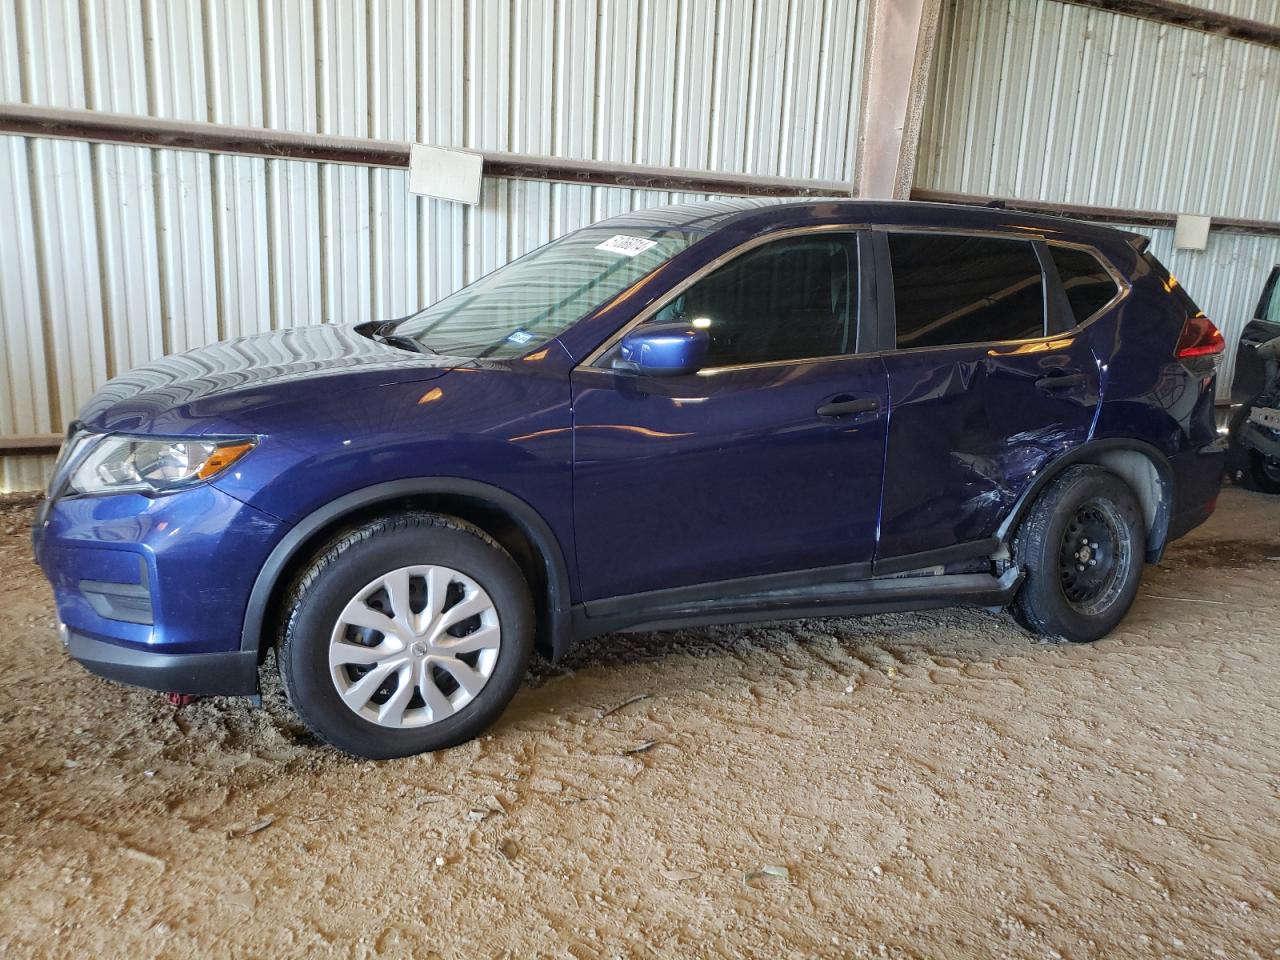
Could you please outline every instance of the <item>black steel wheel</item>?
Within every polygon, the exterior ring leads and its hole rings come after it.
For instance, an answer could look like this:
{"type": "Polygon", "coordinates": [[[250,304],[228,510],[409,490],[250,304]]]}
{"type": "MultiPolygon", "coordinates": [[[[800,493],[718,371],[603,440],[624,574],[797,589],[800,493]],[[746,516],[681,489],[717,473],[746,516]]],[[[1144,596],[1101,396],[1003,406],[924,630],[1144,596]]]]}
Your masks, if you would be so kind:
{"type": "Polygon", "coordinates": [[[1013,613],[1024,626],[1040,635],[1087,643],[1107,635],[1124,617],[1136,596],[1146,552],[1145,522],[1139,502],[1123,479],[1100,466],[1083,465],[1069,468],[1046,488],[1021,524],[1014,541],[1014,557],[1025,573],[1024,583],[1013,605],[1013,613]]]}
{"type": "Polygon", "coordinates": [[[1081,504],[1067,521],[1059,549],[1058,568],[1064,596],[1075,609],[1087,615],[1106,609],[1114,601],[1117,590],[1123,586],[1122,574],[1128,564],[1133,542],[1125,519],[1110,500],[1094,498],[1081,504]]]}

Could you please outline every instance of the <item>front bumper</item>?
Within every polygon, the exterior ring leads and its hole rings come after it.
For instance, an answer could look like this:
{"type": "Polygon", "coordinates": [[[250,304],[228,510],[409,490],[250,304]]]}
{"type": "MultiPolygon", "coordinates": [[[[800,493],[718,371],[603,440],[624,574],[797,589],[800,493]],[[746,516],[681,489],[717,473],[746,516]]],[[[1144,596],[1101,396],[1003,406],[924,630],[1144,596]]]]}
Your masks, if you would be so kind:
{"type": "Polygon", "coordinates": [[[168,692],[203,695],[252,696],[258,692],[258,667],[256,651],[238,651],[196,654],[179,654],[151,652],[96,639],[67,629],[65,637],[68,653],[91,673],[113,681],[168,692]]]}
{"type": "Polygon", "coordinates": [[[181,693],[243,695],[257,692],[257,650],[241,650],[245,610],[256,575],[286,525],[207,484],[164,497],[149,498],[137,494],[59,498],[41,505],[33,532],[35,556],[52,585],[69,653],[94,674],[135,685],[181,693]]]}

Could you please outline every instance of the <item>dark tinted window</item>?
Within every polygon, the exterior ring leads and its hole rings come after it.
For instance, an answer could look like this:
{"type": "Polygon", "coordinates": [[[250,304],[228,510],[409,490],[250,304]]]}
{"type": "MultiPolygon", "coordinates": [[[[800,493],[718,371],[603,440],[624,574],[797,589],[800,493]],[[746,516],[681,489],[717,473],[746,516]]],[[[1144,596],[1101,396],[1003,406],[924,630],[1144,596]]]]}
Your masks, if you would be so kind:
{"type": "Polygon", "coordinates": [[[1118,291],[1116,282],[1093,254],[1081,249],[1052,245],[1050,249],[1062,285],[1069,301],[1076,323],[1082,323],[1108,303],[1118,291]]]}
{"type": "Polygon", "coordinates": [[[658,312],[649,322],[662,323],[682,320],[707,328],[711,336],[710,367],[841,355],[855,351],[857,276],[856,249],[853,236],[824,234],[780,240],[746,252],[701,280],[658,312]]]}
{"type": "Polygon", "coordinates": [[[888,239],[892,263],[897,323],[897,346],[904,348],[1025,339],[1044,334],[1043,285],[1039,263],[1031,243],[1020,240],[940,234],[889,233],[888,239]]]}

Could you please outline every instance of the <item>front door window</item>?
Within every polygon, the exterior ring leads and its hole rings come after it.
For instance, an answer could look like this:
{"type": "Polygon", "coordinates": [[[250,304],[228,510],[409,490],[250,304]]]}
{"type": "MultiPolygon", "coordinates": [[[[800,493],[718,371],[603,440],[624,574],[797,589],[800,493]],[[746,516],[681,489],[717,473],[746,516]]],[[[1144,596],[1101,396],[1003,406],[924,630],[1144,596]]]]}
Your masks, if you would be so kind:
{"type": "Polygon", "coordinates": [[[855,352],[858,273],[856,250],[852,234],[821,233],[778,240],[746,252],[697,282],[658,311],[648,323],[685,321],[708,330],[711,340],[708,368],[839,356],[855,352]]]}

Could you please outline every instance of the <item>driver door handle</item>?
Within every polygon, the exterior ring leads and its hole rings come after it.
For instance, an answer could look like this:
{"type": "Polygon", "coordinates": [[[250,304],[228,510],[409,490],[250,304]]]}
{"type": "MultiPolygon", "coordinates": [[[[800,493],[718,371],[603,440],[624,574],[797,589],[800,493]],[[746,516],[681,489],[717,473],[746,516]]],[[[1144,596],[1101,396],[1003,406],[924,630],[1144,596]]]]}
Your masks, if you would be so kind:
{"type": "Polygon", "coordinates": [[[1036,380],[1034,385],[1041,390],[1052,390],[1063,389],[1080,386],[1086,381],[1082,373],[1059,373],[1049,375],[1036,380]]]}
{"type": "Polygon", "coordinates": [[[819,406],[816,411],[819,416],[826,417],[837,417],[860,413],[869,413],[878,411],[881,407],[877,398],[856,398],[844,396],[837,396],[819,406]]]}

